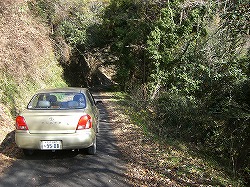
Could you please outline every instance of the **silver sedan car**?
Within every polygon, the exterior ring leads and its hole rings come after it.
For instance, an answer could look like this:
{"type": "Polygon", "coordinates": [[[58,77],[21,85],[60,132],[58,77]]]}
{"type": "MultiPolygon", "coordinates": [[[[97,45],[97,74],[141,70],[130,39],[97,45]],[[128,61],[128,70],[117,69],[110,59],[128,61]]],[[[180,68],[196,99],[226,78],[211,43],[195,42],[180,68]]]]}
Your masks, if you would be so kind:
{"type": "Polygon", "coordinates": [[[92,95],[88,89],[84,88],[77,88],[70,87],[66,88],[42,90],[36,93],[29,102],[27,107],[20,115],[16,117],[16,122],[15,141],[18,147],[22,149],[25,155],[31,155],[36,150],[53,150],[51,151],[67,149],[83,149],[87,148],[89,154],[96,154],[96,134],[99,128],[99,111],[96,105],[96,103],[92,95]]]}

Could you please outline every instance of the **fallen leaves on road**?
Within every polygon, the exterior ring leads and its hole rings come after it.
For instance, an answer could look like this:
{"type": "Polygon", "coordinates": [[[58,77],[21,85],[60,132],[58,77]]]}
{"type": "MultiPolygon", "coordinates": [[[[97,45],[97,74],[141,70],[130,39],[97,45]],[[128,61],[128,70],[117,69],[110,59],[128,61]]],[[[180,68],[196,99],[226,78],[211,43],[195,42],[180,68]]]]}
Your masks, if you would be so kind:
{"type": "Polygon", "coordinates": [[[126,108],[122,108],[115,100],[104,100],[103,103],[109,113],[111,125],[119,147],[123,157],[127,162],[127,172],[126,174],[129,181],[134,186],[202,186],[231,186],[228,182],[229,180],[222,170],[220,172],[220,167],[213,168],[204,160],[196,156],[196,153],[192,154],[192,151],[183,144],[176,145],[172,144],[161,143],[148,133],[146,135],[142,126],[134,124],[127,113],[126,108]]]}
{"type": "Polygon", "coordinates": [[[178,186],[175,181],[173,181],[166,176],[162,177],[157,168],[155,168],[158,164],[160,155],[158,153],[160,146],[148,137],[144,135],[143,130],[139,127],[131,123],[129,118],[124,114],[122,110],[119,110],[120,107],[115,104],[115,102],[109,101],[105,101],[103,102],[111,117],[111,123],[114,131],[113,132],[116,137],[118,146],[125,157],[125,158],[128,163],[128,170],[126,174],[130,182],[135,186],[178,186]]]}

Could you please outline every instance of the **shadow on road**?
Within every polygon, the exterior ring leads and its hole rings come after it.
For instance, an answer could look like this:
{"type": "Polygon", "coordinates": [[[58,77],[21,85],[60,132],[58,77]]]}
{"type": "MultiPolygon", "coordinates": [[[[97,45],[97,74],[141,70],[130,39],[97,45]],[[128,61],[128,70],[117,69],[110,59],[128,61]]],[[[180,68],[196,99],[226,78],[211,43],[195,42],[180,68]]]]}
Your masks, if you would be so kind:
{"type": "MultiPolygon", "coordinates": [[[[127,182],[124,174],[126,171],[126,163],[122,160],[122,156],[116,144],[116,140],[112,133],[110,115],[106,108],[105,104],[99,104],[100,114],[100,131],[97,137],[97,155],[88,155],[83,151],[70,151],[72,150],[64,151],[58,151],[54,152],[48,151],[38,151],[33,155],[29,157],[24,157],[23,153],[19,156],[6,152],[6,146],[7,147],[13,144],[14,140],[14,132],[10,132],[1,145],[1,152],[7,156],[10,156],[17,159],[10,168],[6,169],[4,173],[0,178],[0,186],[8,187],[9,186],[88,186],[130,186],[127,182]]],[[[101,96],[94,96],[101,100],[108,99],[101,96]]]]}

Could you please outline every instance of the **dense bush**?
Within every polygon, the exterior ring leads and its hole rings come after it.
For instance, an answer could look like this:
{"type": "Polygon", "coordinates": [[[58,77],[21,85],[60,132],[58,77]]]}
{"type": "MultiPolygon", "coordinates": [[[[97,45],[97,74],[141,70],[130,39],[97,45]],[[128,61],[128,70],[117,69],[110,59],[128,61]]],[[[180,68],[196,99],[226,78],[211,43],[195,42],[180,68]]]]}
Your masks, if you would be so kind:
{"type": "Polygon", "coordinates": [[[105,11],[102,28],[108,31],[102,34],[106,43],[110,48],[110,53],[117,57],[113,63],[117,68],[117,73],[115,77],[123,90],[128,91],[134,96],[141,96],[135,100],[151,99],[154,104],[155,113],[159,114],[156,119],[159,124],[159,128],[155,130],[162,136],[177,138],[190,142],[206,145],[208,151],[217,155],[224,160],[224,164],[229,166],[235,174],[243,170],[249,171],[249,147],[247,143],[249,139],[249,66],[249,3],[245,1],[183,1],[179,0],[169,1],[147,1],[147,2],[127,0],[128,1],[112,1],[105,11]]]}
{"type": "Polygon", "coordinates": [[[194,143],[199,146],[203,147],[209,154],[219,158],[221,162],[232,170],[234,174],[235,174],[244,170],[246,177],[249,177],[249,173],[250,161],[249,152],[250,148],[249,143],[250,124],[249,117],[249,111],[241,108],[237,108],[237,106],[228,105],[223,111],[211,111],[211,108],[203,102],[178,95],[170,94],[163,94],[158,100],[158,104],[154,105],[156,113],[156,121],[159,122],[158,131],[158,135],[162,138],[171,138],[194,143]]]}

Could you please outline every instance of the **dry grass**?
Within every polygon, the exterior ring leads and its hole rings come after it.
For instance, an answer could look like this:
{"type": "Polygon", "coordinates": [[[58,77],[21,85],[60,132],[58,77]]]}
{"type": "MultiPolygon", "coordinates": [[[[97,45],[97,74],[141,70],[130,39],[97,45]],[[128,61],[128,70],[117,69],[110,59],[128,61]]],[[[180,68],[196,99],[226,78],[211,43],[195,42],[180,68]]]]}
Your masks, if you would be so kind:
{"type": "MultiPolygon", "coordinates": [[[[45,88],[52,85],[55,77],[62,73],[62,69],[58,67],[54,54],[53,43],[50,38],[50,28],[32,16],[29,9],[28,10],[27,0],[13,0],[15,1],[2,0],[0,3],[0,76],[4,78],[0,82],[1,90],[9,90],[12,83],[22,94],[18,95],[23,101],[27,102],[27,98],[30,98],[32,89],[45,88]],[[22,91],[24,90],[31,90],[28,92],[22,91]],[[51,83],[47,82],[51,79],[51,83]],[[23,94],[27,92],[27,95],[23,94]]],[[[0,92],[0,101],[2,98],[4,93],[0,92]]],[[[18,108],[23,107],[18,104],[18,108]]],[[[20,103],[15,100],[16,104],[20,103]]]]}
{"type": "Polygon", "coordinates": [[[6,167],[10,166],[20,152],[14,144],[13,133],[15,127],[15,123],[13,119],[17,110],[22,109],[35,90],[52,86],[57,80],[63,82],[60,78],[62,74],[62,69],[58,66],[54,55],[53,44],[49,36],[51,30],[40,21],[35,19],[30,13],[27,4],[28,0],[1,0],[0,3],[0,82],[0,163],[0,172],[2,173],[6,167]]]}
{"type": "Polygon", "coordinates": [[[19,75],[20,83],[22,82],[22,77],[30,73],[36,73],[39,77],[39,71],[35,68],[36,64],[40,57],[52,50],[51,41],[49,40],[48,33],[49,29],[44,26],[36,21],[33,17],[29,15],[29,11],[27,7],[26,1],[22,0],[9,1],[3,0],[0,4],[1,13],[0,32],[0,68],[7,67],[9,72],[13,73],[15,75],[19,75]]]}

